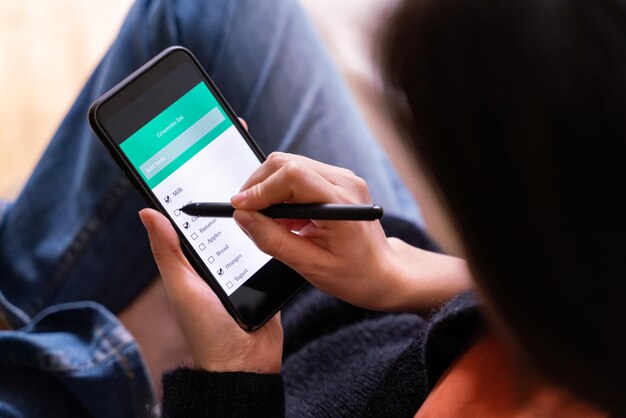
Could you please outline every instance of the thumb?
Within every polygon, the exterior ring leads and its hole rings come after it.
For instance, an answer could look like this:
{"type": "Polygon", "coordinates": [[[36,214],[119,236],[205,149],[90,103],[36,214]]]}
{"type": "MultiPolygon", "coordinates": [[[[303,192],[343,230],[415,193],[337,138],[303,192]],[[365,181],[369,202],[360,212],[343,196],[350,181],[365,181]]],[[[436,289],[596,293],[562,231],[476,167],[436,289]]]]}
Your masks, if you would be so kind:
{"type": "Polygon", "coordinates": [[[183,274],[193,271],[186,258],[182,252],[177,234],[167,218],[160,213],[152,209],[144,209],[139,212],[140,218],[148,233],[152,252],[160,272],[167,286],[169,281],[173,280],[183,274]]]}

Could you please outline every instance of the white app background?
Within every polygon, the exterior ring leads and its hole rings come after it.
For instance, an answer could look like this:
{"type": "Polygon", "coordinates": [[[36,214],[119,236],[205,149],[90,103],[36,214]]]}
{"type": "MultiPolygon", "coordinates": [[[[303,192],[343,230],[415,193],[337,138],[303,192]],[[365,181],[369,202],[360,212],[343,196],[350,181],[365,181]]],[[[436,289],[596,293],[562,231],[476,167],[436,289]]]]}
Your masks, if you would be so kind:
{"type": "Polygon", "coordinates": [[[229,202],[232,195],[236,194],[250,175],[260,164],[256,156],[233,125],[155,187],[152,190],[227,294],[230,295],[272,258],[260,251],[238,226],[232,218],[194,218],[177,210],[189,202],[229,202]]]}

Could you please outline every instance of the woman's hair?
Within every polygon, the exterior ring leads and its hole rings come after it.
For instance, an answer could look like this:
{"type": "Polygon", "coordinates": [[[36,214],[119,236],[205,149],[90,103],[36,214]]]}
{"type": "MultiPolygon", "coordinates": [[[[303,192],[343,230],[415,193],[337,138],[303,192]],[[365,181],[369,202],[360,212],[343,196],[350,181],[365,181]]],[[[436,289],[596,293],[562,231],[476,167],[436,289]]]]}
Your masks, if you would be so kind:
{"type": "Polygon", "coordinates": [[[477,283],[501,322],[515,338],[528,360],[549,378],[599,406],[619,414],[626,412],[626,233],[625,222],[626,160],[622,145],[626,140],[626,0],[405,0],[399,5],[386,26],[381,46],[383,72],[392,112],[419,155],[419,160],[441,194],[462,241],[477,283]]]}

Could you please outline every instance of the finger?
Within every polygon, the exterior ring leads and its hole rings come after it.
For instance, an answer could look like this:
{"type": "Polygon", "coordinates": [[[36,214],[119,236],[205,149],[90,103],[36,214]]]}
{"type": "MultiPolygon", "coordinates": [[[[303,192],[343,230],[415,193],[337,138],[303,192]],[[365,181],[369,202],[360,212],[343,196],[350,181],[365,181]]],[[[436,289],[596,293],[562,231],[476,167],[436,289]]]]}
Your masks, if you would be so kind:
{"type": "Polygon", "coordinates": [[[280,168],[261,183],[256,184],[231,198],[232,205],[238,209],[253,210],[259,210],[274,204],[289,201],[297,203],[321,203],[340,202],[335,186],[309,167],[290,162],[280,168]]]}
{"type": "Polygon", "coordinates": [[[242,118],[240,117],[238,117],[239,122],[241,123],[246,131],[249,131],[247,122],[242,118]]]}
{"type": "Polygon", "coordinates": [[[293,268],[301,274],[307,276],[310,272],[312,262],[322,262],[328,255],[326,251],[319,247],[309,240],[298,235],[292,232],[282,224],[253,211],[236,210],[233,216],[235,220],[251,239],[260,250],[272,256],[293,268]]]}
{"type": "Polygon", "coordinates": [[[140,217],[148,233],[152,252],[160,271],[163,276],[172,276],[190,267],[181,250],[178,237],[174,229],[166,217],[152,209],[145,209],[139,212],[140,217]]]}
{"type": "Polygon", "coordinates": [[[310,224],[311,224],[312,220],[300,219],[275,219],[275,221],[283,225],[283,226],[291,231],[299,231],[303,228],[310,224]]]}
{"type": "Polygon", "coordinates": [[[241,188],[240,190],[245,190],[265,180],[271,175],[288,163],[294,162],[307,167],[315,171],[327,180],[332,184],[339,185],[345,184],[349,180],[354,177],[354,173],[347,169],[333,166],[302,156],[288,153],[274,152],[267,159],[260,167],[255,170],[241,188]]]}
{"type": "Polygon", "coordinates": [[[158,212],[151,209],[145,209],[139,212],[140,217],[148,233],[152,252],[164,282],[168,295],[176,301],[183,300],[195,292],[204,292],[208,289],[212,293],[204,281],[200,279],[182,252],[177,234],[168,219],[158,212]]]}

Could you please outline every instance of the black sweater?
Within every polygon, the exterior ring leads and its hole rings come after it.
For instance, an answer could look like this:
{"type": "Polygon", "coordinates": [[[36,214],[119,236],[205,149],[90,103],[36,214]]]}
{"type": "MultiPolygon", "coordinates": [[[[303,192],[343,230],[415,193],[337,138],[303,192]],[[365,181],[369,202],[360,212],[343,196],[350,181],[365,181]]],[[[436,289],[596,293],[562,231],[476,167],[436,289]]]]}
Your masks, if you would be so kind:
{"type": "MultiPolygon", "coordinates": [[[[241,372],[219,373],[187,368],[181,368],[165,374],[164,379],[163,417],[281,417],[357,416],[382,417],[412,417],[444,371],[468,344],[483,323],[471,293],[461,294],[425,320],[416,314],[393,314],[367,311],[342,302],[312,288],[307,288],[284,309],[282,315],[285,338],[282,374],[268,375],[241,372]]],[[[387,216],[383,223],[388,236],[396,236],[416,246],[432,250],[436,249],[424,234],[413,225],[387,216]]]]}

